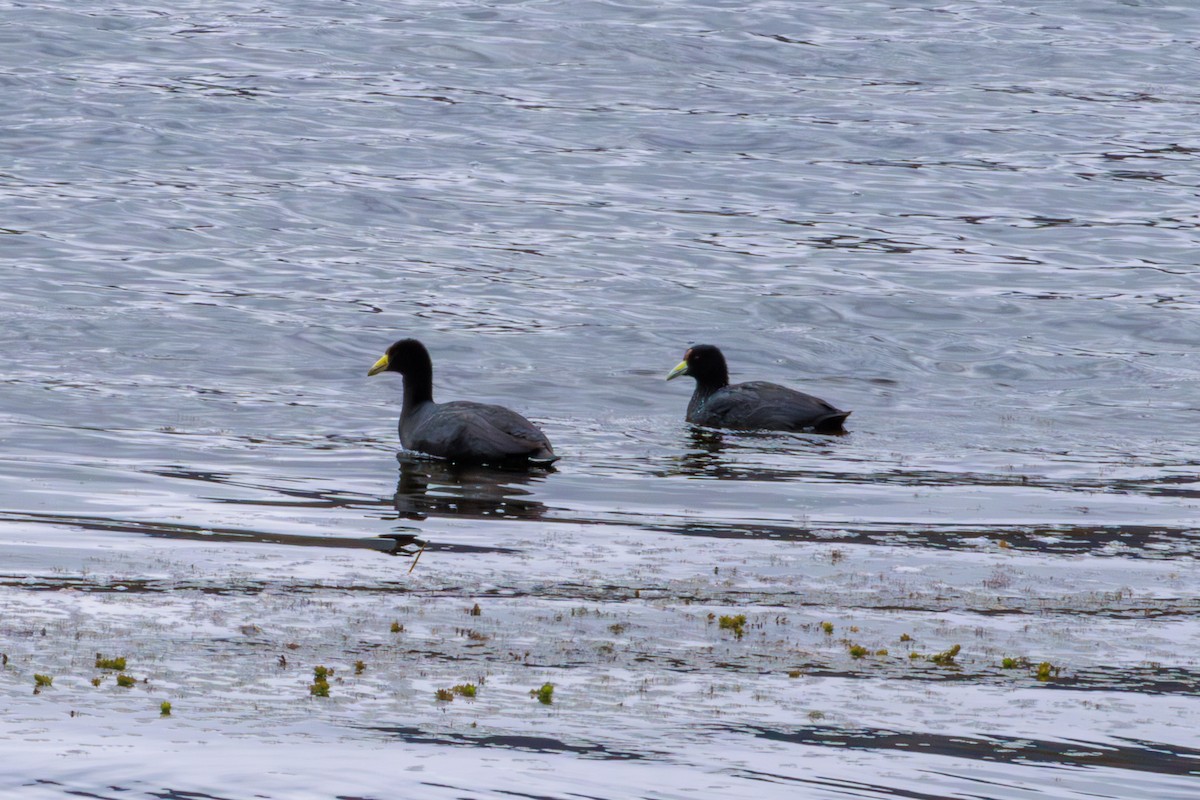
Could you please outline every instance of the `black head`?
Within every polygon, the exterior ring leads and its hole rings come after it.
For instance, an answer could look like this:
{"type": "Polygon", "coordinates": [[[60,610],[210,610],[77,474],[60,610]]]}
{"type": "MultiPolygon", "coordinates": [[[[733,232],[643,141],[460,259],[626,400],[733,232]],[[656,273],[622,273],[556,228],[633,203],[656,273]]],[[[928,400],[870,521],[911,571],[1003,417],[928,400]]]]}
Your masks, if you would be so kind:
{"type": "Polygon", "coordinates": [[[716,346],[703,344],[693,346],[686,351],[683,361],[668,374],[667,381],[685,374],[692,377],[700,384],[707,386],[728,386],[728,371],[725,359],[722,353],[716,346]]]}
{"type": "Polygon", "coordinates": [[[369,370],[368,377],[386,371],[395,371],[407,377],[412,376],[430,376],[432,372],[431,360],[428,352],[423,344],[416,339],[406,338],[393,343],[386,352],[369,370]]]}

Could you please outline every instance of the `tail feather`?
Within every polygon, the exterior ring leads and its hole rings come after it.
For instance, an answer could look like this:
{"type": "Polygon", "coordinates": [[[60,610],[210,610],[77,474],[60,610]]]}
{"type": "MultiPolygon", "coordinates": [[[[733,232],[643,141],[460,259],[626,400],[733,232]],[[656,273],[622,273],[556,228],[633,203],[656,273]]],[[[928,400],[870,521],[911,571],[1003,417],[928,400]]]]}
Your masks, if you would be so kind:
{"type": "Polygon", "coordinates": [[[845,411],[823,417],[816,422],[813,427],[814,432],[821,433],[842,433],[846,432],[844,426],[845,420],[853,411],[845,411]]]}

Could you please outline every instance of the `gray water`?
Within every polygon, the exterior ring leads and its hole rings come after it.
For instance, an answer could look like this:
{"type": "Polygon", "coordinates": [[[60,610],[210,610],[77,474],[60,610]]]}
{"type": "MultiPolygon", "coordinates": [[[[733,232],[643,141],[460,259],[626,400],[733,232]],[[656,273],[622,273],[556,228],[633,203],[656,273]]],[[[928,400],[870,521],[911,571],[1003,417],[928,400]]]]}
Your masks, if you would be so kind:
{"type": "Polygon", "coordinates": [[[1199,384],[1197,245],[1200,132],[1200,7],[1166,2],[561,3],[205,2],[161,6],[84,2],[0,4],[0,338],[0,653],[0,786],[9,797],[417,798],[482,797],[1192,798],[1200,796],[1199,384]],[[395,455],[400,378],[365,373],[393,339],[418,336],[434,354],[436,397],[505,403],[540,423],[563,457],[552,474],[459,470],[395,455]],[[774,379],[853,410],[847,437],[695,432],[682,421],[690,386],[662,379],[691,342],[720,344],[736,380],[774,379]],[[131,688],[95,664],[96,654],[127,657],[131,688]],[[334,669],[328,699],[309,693],[316,665],[334,669]],[[434,691],[469,682],[478,695],[439,702],[434,691]],[[741,637],[718,620],[745,615],[741,637]],[[529,693],[553,683],[549,706],[529,693]],[[952,664],[929,660],[960,644],[952,664]]]}

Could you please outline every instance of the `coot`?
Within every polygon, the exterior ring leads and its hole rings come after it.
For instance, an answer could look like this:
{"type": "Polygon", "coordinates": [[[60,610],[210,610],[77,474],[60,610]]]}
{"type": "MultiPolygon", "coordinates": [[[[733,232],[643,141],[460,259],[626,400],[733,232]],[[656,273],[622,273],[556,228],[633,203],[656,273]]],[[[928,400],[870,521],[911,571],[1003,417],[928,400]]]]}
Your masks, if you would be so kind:
{"type": "Polygon", "coordinates": [[[432,362],[427,350],[421,342],[410,338],[395,342],[369,370],[368,377],[387,371],[399,372],[404,378],[403,404],[399,421],[399,437],[405,448],[460,463],[507,464],[518,462],[549,464],[558,458],[544,433],[526,418],[505,407],[470,401],[435,403],[432,396],[432,362]]]}
{"type": "Polygon", "coordinates": [[[685,352],[684,360],[667,375],[667,381],[685,374],[695,379],[697,385],[687,408],[686,421],[706,427],[748,430],[771,430],[825,433],[844,433],[843,422],[851,412],[840,410],[819,398],[772,383],[759,381],[730,385],[726,361],[721,351],[713,345],[695,345],[685,352]]]}

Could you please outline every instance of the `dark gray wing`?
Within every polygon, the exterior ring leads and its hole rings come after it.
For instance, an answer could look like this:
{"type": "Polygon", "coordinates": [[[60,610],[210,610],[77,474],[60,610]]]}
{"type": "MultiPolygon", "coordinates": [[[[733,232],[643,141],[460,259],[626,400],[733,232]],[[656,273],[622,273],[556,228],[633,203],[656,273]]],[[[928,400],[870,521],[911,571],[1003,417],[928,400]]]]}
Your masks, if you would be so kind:
{"type": "Polygon", "coordinates": [[[483,463],[508,461],[518,459],[548,462],[557,458],[546,436],[531,422],[519,414],[502,406],[466,401],[457,401],[443,404],[433,404],[415,419],[402,440],[411,449],[453,460],[483,463]]]}
{"type": "Polygon", "coordinates": [[[836,432],[842,430],[842,421],[851,413],[840,410],[822,399],[769,382],[749,382],[725,387],[711,395],[689,420],[696,424],[719,428],[797,431],[836,432]]]}

